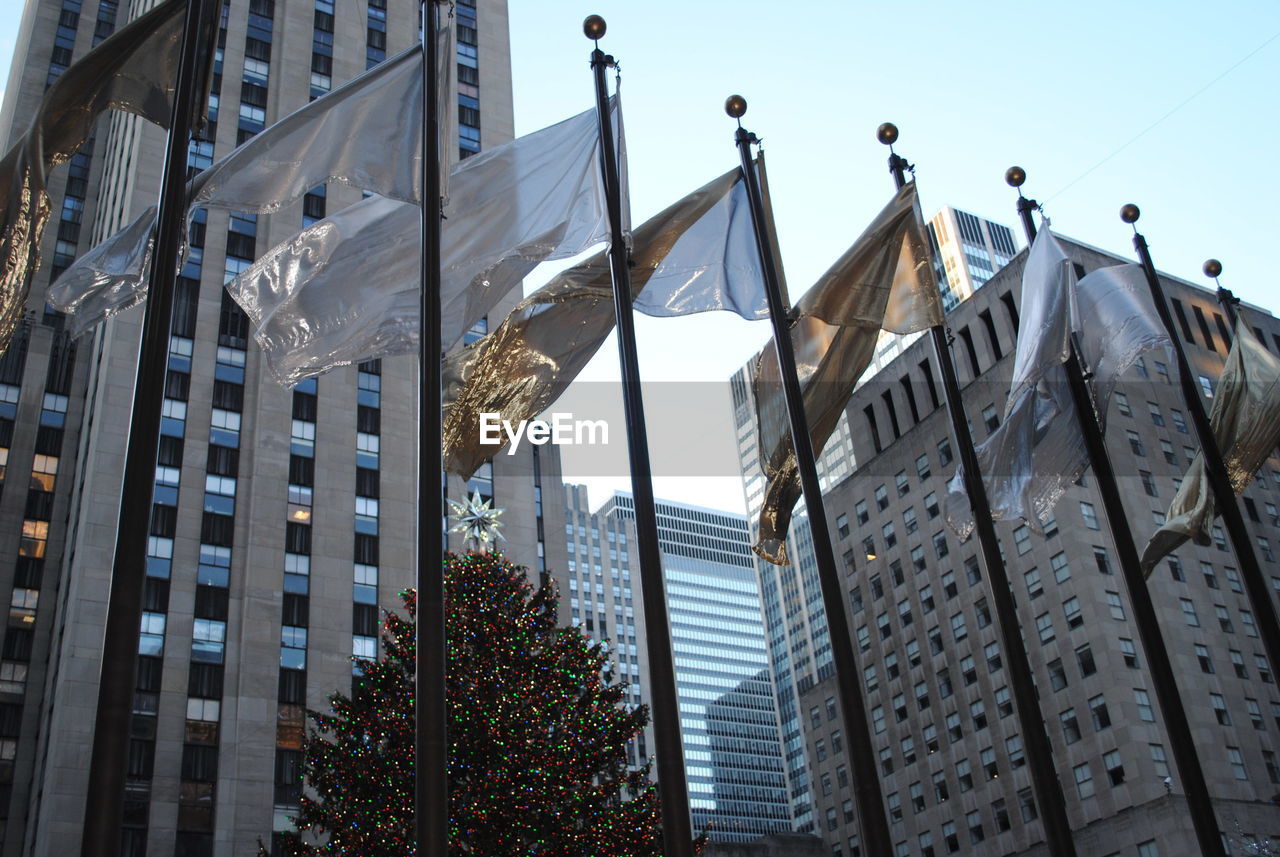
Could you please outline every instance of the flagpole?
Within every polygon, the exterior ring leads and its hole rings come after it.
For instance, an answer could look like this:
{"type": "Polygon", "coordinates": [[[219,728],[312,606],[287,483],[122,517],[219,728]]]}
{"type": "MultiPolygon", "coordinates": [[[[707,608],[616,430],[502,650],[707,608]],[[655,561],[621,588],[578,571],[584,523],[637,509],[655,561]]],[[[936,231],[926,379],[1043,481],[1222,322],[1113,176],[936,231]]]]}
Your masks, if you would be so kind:
{"type": "MultiPolygon", "coordinates": [[[[1076,857],[1064,794],[1036,689],[1027,650],[1021,634],[1018,613],[994,526],[990,504],[983,481],[948,344],[948,337],[943,323],[929,329],[941,377],[952,430],[955,437],[964,485],[972,509],[979,548],[987,572],[986,587],[993,604],[1001,647],[1006,657],[1019,725],[1024,740],[1034,796],[1038,804],[1047,851],[1051,857],[1076,857]]],[[[890,147],[889,168],[899,190],[905,185],[905,170],[912,167],[891,148],[898,137],[898,129],[891,123],[883,123],[876,132],[880,142],[890,147]]]]}
{"type": "Polygon", "coordinates": [[[1213,257],[1204,262],[1202,268],[1204,275],[1214,280],[1218,302],[1227,316],[1229,322],[1233,329],[1237,324],[1237,306],[1240,301],[1231,291],[1221,286],[1218,279],[1222,271],[1222,263],[1213,257]]]}
{"type": "Polygon", "coordinates": [[[81,850],[82,857],[117,857],[122,847],[122,820],[136,676],[149,529],[178,256],[186,221],[186,168],[191,125],[203,88],[202,68],[208,68],[217,5],[211,0],[188,0],[159,202],[157,235],[149,273],[149,295],[145,308],[122,484],[121,503],[106,615],[96,713],[89,769],[81,850]]]}
{"type": "MultiPolygon", "coordinates": [[[[1224,857],[1219,830],[1206,782],[1169,654],[1141,565],[1140,556],[1128,519],[1094,402],[1073,337],[1065,369],[1069,388],[1115,548],[1141,642],[1148,661],[1148,669],[1172,748],[1175,765],[1180,778],[1201,854],[1205,857],[1224,857]]],[[[1019,167],[1012,167],[1006,173],[1006,183],[1018,189],[1018,211],[1030,248],[1037,234],[1030,212],[1037,207],[1035,201],[1024,198],[1021,189],[1027,174],[1019,167]]]]}
{"type": "Polygon", "coordinates": [[[418,541],[415,674],[415,853],[424,857],[447,854],[449,829],[445,601],[443,572],[444,526],[442,418],[442,336],[440,327],[441,157],[436,34],[436,0],[424,0],[422,7],[423,27],[422,153],[420,182],[422,207],[419,376],[418,491],[418,541]]]}
{"type": "Polygon", "coordinates": [[[1203,398],[1193,376],[1180,338],[1176,330],[1144,236],[1135,229],[1140,213],[1138,206],[1131,203],[1121,207],[1121,220],[1134,226],[1134,245],[1140,259],[1155,305],[1172,345],[1184,398],[1201,443],[1203,461],[1215,502],[1216,511],[1221,516],[1233,546],[1247,594],[1253,609],[1262,641],[1273,670],[1280,669],[1280,626],[1267,577],[1261,570],[1219,447],[1203,404],[1203,398]]]}
{"type": "Polygon", "coordinates": [[[606,22],[598,15],[590,15],[584,22],[584,34],[596,44],[589,58],[594,77],[603,175],[610,228],[609,254],[620,358],[629,458],[640,564],[643,612],[646,629],[664,856],[669,857],[692,857],[692,829],[679,716],[677,690],[664,585],[664,579],[636,347],[628,253],[622,222],[620,171],[615,149],[605,69],[617,66],[613,58],[599,50],[598,41],[606,32],[606,22]]]}
{"type": "Polygon", "coordinates": [[[793,447],[810,525],[841,710],[847,733],[860,838],[864,853],[872,857],[891,857],[892,843],[869,722],[861,686],[861,671],[844,602],[844,585],[837,567],[815,462],[815,455],[805,413],[791,334],[792,319],[782,297],[780,281],[762,195],[750,147],[759,142],[757,136],[743,128],[740,121],[748,106],[744,97],[734,94],[725,101],[726,114],[739,121],[734,139],[740,155],[758,253],[760,259],[793,447]]]}

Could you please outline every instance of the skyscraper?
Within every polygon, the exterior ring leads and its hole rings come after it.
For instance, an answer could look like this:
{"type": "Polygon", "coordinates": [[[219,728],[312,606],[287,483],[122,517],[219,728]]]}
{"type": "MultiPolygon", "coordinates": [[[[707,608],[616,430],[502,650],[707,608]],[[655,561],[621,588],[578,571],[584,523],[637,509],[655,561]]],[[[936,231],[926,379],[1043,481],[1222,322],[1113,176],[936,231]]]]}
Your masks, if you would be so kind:
{"type": "MultiPolygon", "coordinates": [[[[308,223],[361,198],[354,189],[330,185],[313,188],[301,203],[264,217],[198,213],[177,290],[154,499],[124,820],[126,855],[225,855],[250,853],[284,827],[301,791],[298,773],[305,707],[324,709],[327,694],[351,687],[351,655],[376,655],[380,607],[395,607],[415,574],[416,360],[407,356],[350,366],[284,391],[264,372],[245,317],[220,287],[262,252],[308,223]]],[[[50,278],[157,198],[164,134],[132,117],[113,115],[103,120],[93,141],[50,181],[55,215],[42,247],[47,263],[34,278],[30,314],[0,365],[0,453],[11,488],[0,496],[0,583],[14,599],[0,663],[0,813],[5,817],[0,854],[62,855],[78,851],[104,619],[141,312],[126,312],[75,342],[43,300],[50,278]]],[[[274,121],[414,43],[419,3],[400,0],[229,1],[223,8],[209,126],[189,148],[189,170],[201,169],[274,121]]],[[[136,10],[112,0],[28,0],[0,126],[12,133],[33,112],[46,84],[136,10]]],[[[459,158],[511,138],[512,116],[506,0],[461,0],[456,6],[459,158]]],[[[536,571],[564,566],[562,542],[542,537],[562,527],[558,456],[532,448],[486,465],[466,486],[450,476],[450,496],[476,490],[506,509],[505,546],[512,559],[536,571]]]]}
{"type": "MultiPolygon", "coordinates": [[[[773,685],[766,648],[759,596],[743,516],[659,499],[657,511],[693,828],[707,831],[713,841],[744,842],[791,828],[773,685]]],[[[642,611],[638,621],[631,601],[640,599],[639,554],[627,551],[634,543],[634,506],[630,494],[616,493],[593,515],[585,512],[586,492],[580,485],[567,488],[566,529],[570,549],[569,584],[572,620],[590,633],[613,638],[622,672],[641,684],[633,689],[632,702],[648,701],[648,663],[642,611]]]]}
{"type": "Polygon", "coordinates": [[[937,249],[935,261],[939,269],[939,282],[942,289],[944,311],[949,311],[972,294],[1013,258],[1017,251],[1014,235],[1010,228],[949,206],[945,206],[929,220],[928,228],[937,249]]]}
{"type": "MultiPolygon", "coordinates": [[[[799,695],[831,675],[831,653],[810,531],[802,499],[796,511],[788,544],[789,566],[776,566],[754,557],[764,609],[779,709],[795,829],[799,832],[814,832],[812,783],[806,761],[799,695]]],[[[754,540],[765,489],[763,462],[769,451],[759,449],[757,418],[752,392],[755,364],[754,357],[730,378],[740,468],[743,475],[749,526],[754,540]]],[[[849,412],[844,413],[817,462],[819,480],[824,492],[850,475],[857,465],[849,412]]],[[[950,239],[954,226],[941,237],[934,226],[964,216],[968,225],[977,224],[978,234],[998,236],[1001,252],[985,250],[986,258],[997,270],[1012,257],[1013,235],[1007,227],[946,207],[928,224],[936,246],[944,239],[949,252],[957,246],[950,239]]],[[[871,379],[906,352],[919,337],[882,333],[863,381],[871,379]]],[[[936,273],[946,306],[953,307],[986,281],[986,277],[958,280],[965,285],[951,287],[950,270],[939,261],[945,255],[935,254],[936,273]]]]}
{"type": "MultiPolygon", "coordinates": [[[[947,418],[924,379],[933,358],[921,340],[855,393],[847,407],[858,468],[823,495],[839,555],[843,555],[848,604],[893,842],[903,854],[1044,854],[1043,836],[976,541],[962,542],[944,526],[941,511],[946,485],[956,471],[947,418]],[[897,401],[898,421],[889,419],[885,394],[897,401]]],[[[1193,837],[1170,747],[1092,476],[1088,473],[1060,499],[1043,537],[1016,521],[996,525],[1078,849],[1082,855],[1155,857],[1185,854],[1193,837]]],[[[1280,832],[1275,796],[1280,792],[1280,696],[1228,543],[1219,526],[1209,546],[1184,545],[1152,574],[1149,586],[1223,834],[1239,839],[1280,832]]],[[[1109,415],[1107,439],[1135,536],[1144,540],[1163,520],[1170,498],[1198,448],[1169,358],[1157,349],[1139,360],[1117,389],[1109,415]]],[[[985,439],[1000,422],[1015,347],[1023,253],[947,317],[957,335],[955,357],[976,439],[985,439]]],[[[864,737],[843,735],[834,679],[825,679],[800,696],[809,759],[814,774],[818,827],[835,856],[859,854],[847,743],[864,737]]],[[[1210,292],[1168,276],[1162,278],[1194,370],[1210,397],[1231,336],[1210,292]]],[[[1276,554],[1280,459],[1272,456],[1242,500],[1264,572],[1280,582],[1276,554]]],[[[1078,273],[1126,261],[1078,243],[1062,242],[1078,273]]],[[[1249,315],[1272,350],[1280,351],[1280,322],[1262,310],[1249,315]]]]}

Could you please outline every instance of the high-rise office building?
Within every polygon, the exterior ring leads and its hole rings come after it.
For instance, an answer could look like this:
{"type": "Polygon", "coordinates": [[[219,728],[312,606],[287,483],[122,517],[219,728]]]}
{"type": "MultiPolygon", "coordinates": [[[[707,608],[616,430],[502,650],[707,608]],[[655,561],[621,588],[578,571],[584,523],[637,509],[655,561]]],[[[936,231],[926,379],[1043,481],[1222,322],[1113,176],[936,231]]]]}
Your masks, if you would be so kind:
{"type": "MultiPolygon", "coordinates": [[[[712,841],[741,843],[791,828],[773,685],[767,653],[759,594],[743,516],[659,499],[657,512],[693,829],[707,830],[712,841]]],[[[648,669],[643,610],[637,620],[632,602],[640,602],[639,556],[634,534],[635,508],[630,494],[616,493],[594,515],[586,511],[586,489],[573,485],[567,490],[566,531],[569,549],[570,618],[591,633],[614,638],[621,672],[641,684],[633,690],[632,702],[648,701],[648,669]]],[[[640,748],[653,745],[650,728],[640,748]]]]}
{"type": "MultiPolygon", "coordinates": [[[[305,707],[324,710],[329,692],[351,689],[351,656],[378,652],[379,607],[398,607],[397,593],[415,581],[416,360],[408,355],[346,367],[284,391],[265,373],[245,317],[220,287],[262,252],[309,223],[361,198],[359,191],[333,184],[312,189],[301,202],[267,216],[197,214],[175,301],[150,537],[124,819],[125,855],[242,855],[287,826],[301,789],[298,774],[305,707]]],[[[42,246],[46,263],[34,278],[30,313],[0,364],[0,458],[9,487],[0,497],[0,586],[13,600],[0,658],[0,854],[63,855],[77,852],[85,806],[85,784],[141,312],[125,312],[78,341],[70,340],[43,298],[53,276],[156,200],[165,135],[133,117],[110,115],[68,167],[55,170],[49,184],[54,214],[42,246]]],[[[403,49],[417,39],[419,4],[408,0],[229,0],[223,7],[209,126],[189,148],[189,170],[201,169],[272,122],[403,49]]],[[[1,123],[10,139],[35,109],[47,83],[115,28],[152,3],[109,0],[27,0],[1,123]]],[[[459,0],[456,6],[459,141],[451,157],[463,157],[513,136],[506,0],[459,0]]],[[[563,526],[558,457],[551,448],[532,448],[487,464],[467,486],[450,476],[450,496],[476,489],[505,509],[505,547],[512,559],[535,570],[564,567],[563,541],[542,536],[563,526]]]]}
{"type": "MultiPolygon", "coordinates": [[[[804,748],[803,725],[797,698],[817,681],[830,675],[831,655],[810,531],[802,499],[797,508],[788,545],[790,564],[778,567],[754,557],[764,609],[774,681],[776,688],[795,830],[810,833],[816,828],[812,810],[814,802],[804,748]]],[[[952,275],[942,261],[949,253],[962,252],[952,238],[963,235],[953,224],[963,215],[966,229],[975,229],[985,249],[971,254],[996,271],[1013,257],[1013,236],[1007,227],[946,207],[928,224],[936,247],[943,244],[947,250],[934,253],[936,274],[946,307],[953,307],[989,278],[976,272],[952,275]]],[[[757,417],[752,392],[755,363],[754,357],[730,378],[739,463],[743,475],[749,526],[754,540],[766,482],[762,459],[770,452],[759,448],[757,417]]],[[[849,476],[857,465],[848,413],[842,415],[816,464],[823,492],[849,476]]],[[[911,347],[920,335],[904,336],[882,333],[863,381],[873,378],[911,347]]]]}
{"type": "MultiPolygon", "coordinates": [[[[976,539],[963,543],[944,526],[940,508],[956,466],[947,416],[926,378],[934,358],[922,339],[855,393],[847,407],[858,467],[823,496],[842,565],[875,753],[896,853],[934,857],[958,853],[977,855],[1045,854],[1044,838],[976,539]]],[[[1104,857],[1175,857],[1194,839],[1181,786],[1112,542],[1090,472],[1064,494],[1043,537],[1016,521],[996,525],[1079,853],[1104,857]]],[[[1184,545],[1151,575],[1149,586],[1223,833],[1238,840],[1280,833],[1280,700],[1275,667],[1265,655],[1232,549],[1218,526],[1211,545],[1184,545]]],[[[1125,376],[1112,400],[1107,437],[1131,526],[1140,541],[1154,532],[1198,447],[1174,368],[1159,350],[1150,352],[1125,376]]],[[[958,374],[978,442],[999,425],[1015,347],[1024,252],[949,315],[958,374]]],[[[836,857],[859,854],[848,744],[865,736],[844,734],[834,679],[824,679],[800,695],[818,827],[836,857]]],[[[1210,397],[1230,343],[1230,331],[1210,292],[1168,276],[1161,277],[1195,374],[1210,397]]],[[[1262,569],[1280,585],[1278,506],[1280,502],[1280,459],[1273,455],[1244,494],[1243,504],[1262,569]]],[[[1077,243],[1062,241],[1079,273],[1126,261],[1077,243]]],[[[1261,310],[1249,315],[1267,346],[1280,353],[1280,321],[1261,310]]]]}
{"type": "Polygon", "coordinates": [[[938,270],[944,311],[949,311],[970,296],[1013,258],[1017,251],[1016,240],[1011,228],[945,205],[926,225],[936,248],[935,265],[938,270]]]}

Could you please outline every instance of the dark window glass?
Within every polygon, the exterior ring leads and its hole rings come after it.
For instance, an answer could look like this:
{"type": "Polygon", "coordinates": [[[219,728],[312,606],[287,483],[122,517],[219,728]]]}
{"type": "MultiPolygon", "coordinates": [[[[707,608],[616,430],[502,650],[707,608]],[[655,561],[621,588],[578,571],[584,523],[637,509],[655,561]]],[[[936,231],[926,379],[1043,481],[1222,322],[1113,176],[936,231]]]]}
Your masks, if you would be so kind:
{"type": "Polygon", "coordinates": [[[198,585],[196,591],[194,614],[196,618],[221,620],[225,621],[228,616],[228,610],[229,592],[227,588],[202,585],[198,585]]]}
{"type": "Polygon", "coordinates": [[[239,449],[212,444],[208,447],[207,466],[207,471],[212,474],[221,476],[236,477],[238,470],[239,449]]]}

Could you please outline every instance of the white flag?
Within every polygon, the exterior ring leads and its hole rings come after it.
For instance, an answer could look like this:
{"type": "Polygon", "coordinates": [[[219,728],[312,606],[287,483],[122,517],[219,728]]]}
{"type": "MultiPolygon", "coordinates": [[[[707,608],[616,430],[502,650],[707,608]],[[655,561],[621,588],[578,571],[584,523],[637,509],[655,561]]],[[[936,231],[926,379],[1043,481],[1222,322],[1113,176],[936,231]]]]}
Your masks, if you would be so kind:
{"type": "MultiPolygon", "coordinates": [[[[269,251],[226,287],[250,317],[272,373],[286,386],[345,364],[418,350],[420,270],[420,207],[373,196],[316,223],[269,251]]],[[[454,171],[442,229],[441,326],[443,346],[452,347],[541,261],[571,257],[608,238],[609,228],[600,174],[596,113],[592,110],[463,161],[454,171]]]]}
{"type": "MultiPolygon", "coordinates": [[[[1045,221],[1028,254],[1022,278],[1021,317],[1012,381],[1002,424],[975,450],[994,520],[1024,520],[1031,529],[1041,533],[1062,493],[1088,468],[1088,456],[1064,365],[1070,353],[1072,332],[1079,333],[1080,358],[1093,372],[1091,393],[1096,414],[1104,416],[1117,380],[1147,349],[1169,344],[1146,291],[1145,274],[1137,264],[1101,268],[1077,282],[1073,266],[1045,221]]],[[[950,528],[966,539],[975,525],[960,467],[948,485],[943,514],[950,528]]]]}
{"type": "MultiPolygon", "coordinates": [[[[418,166],[407,163],[403,139],[411,130],[380,115],[407,109],[403,101],[420,92],[409,78],[420,77],[421,63],[408,52],[380,67],[272,126],[192,181],[192,203],[260,212],[273,211],[329,177],[365,184],[390,196],[373,196],[318,222],[272,248],[227,287],[252,319],[271,371],[286,385],[346,363],[417,350],[420,220],[416,196],[418,166]],[[361,133],[362,145],[325,148],[350,123],[369,116],[390,140],[379,158],[376,140],[361,133]],[[314,109],[331,97],[327,110],[314,109]]],[[[448,348],[542,261],[571,257],[608,238],[609,230],[599,167],[598,136],[594,109],[464,160],[454,167],[442,230],[441,292],[443,341],[448,348]]],[[[136,222],[65,271],[53,294],[59,308],[74,312],[71,323],[77,332],[139,301],[146,270],[136,222]]],[[[617,129],[621,127],[621,112],[616,97],[610,101],[617,129]]]]}

